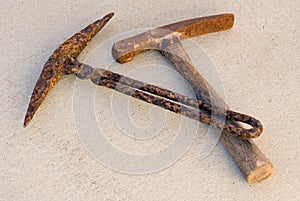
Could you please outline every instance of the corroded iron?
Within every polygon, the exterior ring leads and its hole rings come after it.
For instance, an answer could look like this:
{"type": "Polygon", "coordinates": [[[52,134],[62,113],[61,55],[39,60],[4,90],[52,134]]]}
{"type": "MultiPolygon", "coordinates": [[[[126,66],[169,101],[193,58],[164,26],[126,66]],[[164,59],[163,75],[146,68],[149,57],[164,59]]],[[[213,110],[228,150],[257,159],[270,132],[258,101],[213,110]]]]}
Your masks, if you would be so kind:
{"type": "Polygon", "coordinates": [[[37,110],[46,96],[59,80],[65,73],[66,66],[70,65],[70,62],[79,55],[86,46],[91,39],[98,33],[109,20],[113,17],[114,13],[110,13],[103,18],[94,22],[88,26],[84,29],[77,33],[58,47],[50,57],[44,66],[40,76],[36,84],[32,94],[24,122],[24,128],[28,125],[37,110]]]}
{"type": "Polygon", "coordinates": [[[104,69],[94,68],[88,65],[80,63],[75,61],[71,69],[67,70],[71,73],[75,73],[79,79],[90,79],[94,84],[107,87],[113,89],[122,93],[144,101],[158,106],[171,111],[213,126],[217,127],[225,132],[238,137],[249,138],[258,137],[262,131],[262,125],[258,120],[250,116],[229,110],[224,110],[220,108],[211,107],[212,105],[183,95],[157,86],[139,81],[104,69]],[[250,129],[246,129],[241,127],[237,127],[232,121],[239,121],[248,124],[253,127],[250,129]],[[212,111],[221,118],[225,118],[225,123],[220,119],[216,118],[212,120],[211,115],[212,111]]]}
{"type": "MultiPolygon", "coordinates": [[[[155,28],[140,34],[119,41],[114,44],[112,49],[112,53],[114,57],[118,62],[123,63],[133,60],[134,56],[146,50],[158,50],[171,63],[172,63],[177,72],[183,77],[197,99],[202,101],[205,104],[213,103],[218,105],[222,108],[226,108],[228,114],[229,107],[222,98],[209,84],[193,64],[181,44],[180,40],[198,35],[231,29],[233,27],[234,19],[234,14],[222,14],[218,15],[197,18],[174,23],[161,27],[155,28]]],[[[261,181],[267,178],[272,174],[274,167],[270,161],[257,146],[252,139],[239,138],[229,135],[217,126],[212,125],[213,130],[217,133],[222,133],[220,139],[223,144],[238,166],[248,182],[252,183],[261,181]]],[[[236,127],[242,127],[244,126],[237,121],[233,121],[230,123],[236,127]]],[[[246,120],[249,117],[241,117],[242,119],[246,120]]]]}
{"type": "Polygon", "coordinates": [[[146,50],[152,49],[161,50],[161,47],[159,47],[165,39],[173,35],[177,36],[181,39],[188,38],[204,34],[227,30],[232,28],[234,23],[234,15],[230,13],[226,13],[222,14],[196,18],[182,21],[155,28],[140,34],[125,39],[115,43],[112,48],[112,53],[114,58],[120,63],[124,63],[133,60],[134,56],[146,50]]]}
{"type": "Polygon", "coordinates": [[[103,18],[91,24],[76,34],[65,42],[54,52],[46,63],[38,80],[33,92],[25,118],[24,127],[26,127],[42,102],[48,93],[64,74],[76,74],[79,79],[90,79],[94,84],[107,87],[141,100],[161,107],[171,111],[205,123],[210,124],[232,135],[244,138],[250,138],[259,136],[262,131],[262,124],[256,119],[246,115],[229,110],[224,110],[221,108],[213,108],[210,103],[200,101],[156,86],[132,79],[128,77],[106,70],[93,68],[77,61],[77,57],[91,39],[97,34],[113,15],[112,12],[103,18]],[[249,124],[253,128],[247,129],[236,126],[235,121],[240,121],[249,124]],[[215,119],[211,119],[211,115],[212,111],[216,112],[219,118],[215,119]],[[222,122],[222,118],[225,118],[225,123],[222,122]]]}

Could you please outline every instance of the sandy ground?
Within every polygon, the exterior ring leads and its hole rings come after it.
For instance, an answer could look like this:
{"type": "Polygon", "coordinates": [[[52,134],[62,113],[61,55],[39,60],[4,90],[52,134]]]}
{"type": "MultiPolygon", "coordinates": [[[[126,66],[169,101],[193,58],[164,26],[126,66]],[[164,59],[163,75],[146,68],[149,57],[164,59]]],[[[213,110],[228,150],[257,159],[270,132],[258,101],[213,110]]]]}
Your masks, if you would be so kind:
{"type": "MultiPolygon", "coordinates": [[[[204,1],[151,1],[76,1],[38,1],[34,0],[22,1],[1,1],[0,24],[1,71],[0,88],[1,92],[0,123],[1,132],[0,149],[0,200],[222,200],[300,200],[299,119],[300,100],[299,89],[300,83],[299,50],[300,5],[299,1],[204,1]],[[177,116],[132,99],[123,99],[123,96],[103,87],[95,89],[93,85],[83,81],[76,80],[74,76],[64,76],[43,103],[27,130],[22,127],[24,116],[33,88],[45,62],[57,46],[70,36],[94,20],[100,18],[112,10],[116,13],[112,20],[84,51],[80,58],[91,64],[107,67],[111,59],[109,41],[113,41],[115,36],[131,30],[153,27],[185,19],[227,12],[234,13],[236,17],[235,27],[229,31],[200,36],[192,39],[204,51],[218,73],[212,75],[212,80],[220,80],[223,85],[227,103],[234,109],[256,117],[261,120],[264,126],[264,132],[255,142],[275,166],[275,173],[263,182],[251,185],[246,182],[236,165],[220,142],[216,144],[205,159],[201,160],[196,156],[207,132],[207,126],[177,116]],[[166,165],[161,157],[157,167],[153,163],[153,170],[160,170],[153,173],[134,175],[143,171],[135,168],[135,164],[126,164],[129,160],[122,160],[110,157],[111,161],[101,162],[101,156],[90,153],[101,146],[89,147],[84,136],[90,133],[79,133],[82,110],[90,103],[94,108],[94,115],[102,132],[114,147],[130,154],[156,152],[168,147],[174,139],[178,130],[198,134],[187,151],[168,155],[174,158],[166,165]],[[92,99],[75,101],[84,94],[75,90],[96,90],[92,104],[92,99]],[[153,135],[151,139],[139,140],[132,138],[140,134],[153,135]],[[159,131],[145,130],[149,124],[161,127],[159,131]],[[125,111],[125,117],[119,115],[119,111],[125,111]],[[125,128],[129,124],[134,127],[125,128]],[[101,43],[103,48],[97,48],[101,43]]],[[[135,61],[122,66],[114,63],[110,68],[115,71],[167,87],[183,93],[188,93],[180,77],[172,69],[171,65],[155,52],[147,52],[137,57],[135,61]],[[156,67],[151,68],[151,62],[156,62],[156,67]]],[[[197,55],[197,51],[187,45],[187,51],[197,55]]],[[[196,65],[200,72],[205,71],[202,66],[196,65]]]]}

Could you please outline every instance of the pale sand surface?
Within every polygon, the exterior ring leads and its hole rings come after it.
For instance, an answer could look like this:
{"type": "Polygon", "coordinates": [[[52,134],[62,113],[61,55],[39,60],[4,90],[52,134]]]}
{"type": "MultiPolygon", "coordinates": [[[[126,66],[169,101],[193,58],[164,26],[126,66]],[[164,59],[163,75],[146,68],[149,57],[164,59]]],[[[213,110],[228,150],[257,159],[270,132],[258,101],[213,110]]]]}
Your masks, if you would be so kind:
{"type": "MultiPolygon", "coordinates": [[[[300,100],[299,90],[300,84],[299,53],[300,1],[204,1],[190,0],[185,2],[172,0],[168,1],[99,1],[37,1],[33,0],[23,1],[1,1],[0,24],[1,98],[0,117],[0,200],[300,200],[299,120],[300,100]],[[224,88],[227,103],[235,110],[254,116],[261,120],[264,126],[264,132],[255,142],[275,166],[275,173],[264,182],[248,185],[236,165],[220,142],[213,149],[206,159],[200,161],[197,156],[207,130],[207,126],[199,124],[196,139],[187,152],[172,165],[155,173],[139,175],[126,174],[115,171],[98,162],[87,150],[85,145],[80,139],[74,121],[73,110],[74,85],[80,84],[87,88],[94,88],[87,82],[75,82],[74,76],[63,77],[43,103],[27,130],[22,127],[24,116],[33,88],[45,62],[57,46],[67,38],[91,22],[112,11],[116,12],[115,16],[85,50],[81,56],[81,60],[88,58],[90,65],[107,66],[111,59],[109,44],[105,50],[94,50],[99,44],[103,44],[114,36],[130,30],[153,27],[185,19],[228,12],[235,14],[236,20],[233,30],[201,36],[192,39],[204,50],[217,71],[224,88]]],[[[119,110],[122,105],[130,109],[129,116],[120,120],[123,126],[128,121],[135,122],[140,129],[149,124],[149,105],[130,99],[128,104],[126,99],[114,108],[110,102],[112,94],[117,98],[113,101],[121,101],[122,96],[104,88],[98,88],[95,95],[95,115],[99,121],[105,122],[101,126],[111,143],[130,153],[145,153],[158,151],[168,146],[178,129],[179,117],[155,108],[155,112],[168,119],[156,136],[159,140],[137,142],[122,134],[119,124],[110,122],[109,112],[119,110]]],[[[168,68],[172,66],[155,52],[148,52],[137,57],[135,61],[122,66],[115,64],[110,69],[182,92],[187,93],[178,75],[168,68]],[[158,68],[148,69],[150,62],[162,65],[162,69],[158,68]],[[164,79],[163,73],[169,74],[164,79]]],[[[184,119],[185,127],[195,128],[195,121],[184,119]]],[[[187,51],[197,55],[194,49],[189,49],[187,44],[187,51]]],[[[127,163],[125,159],[119,163],[127,163]]]]}

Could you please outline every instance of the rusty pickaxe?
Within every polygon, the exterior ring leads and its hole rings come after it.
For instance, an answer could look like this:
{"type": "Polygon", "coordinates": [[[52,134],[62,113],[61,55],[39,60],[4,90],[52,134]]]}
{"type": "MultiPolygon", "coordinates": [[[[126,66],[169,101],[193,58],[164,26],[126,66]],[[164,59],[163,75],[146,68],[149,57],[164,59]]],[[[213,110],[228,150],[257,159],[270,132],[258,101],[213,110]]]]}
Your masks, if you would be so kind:
{"type": "MultiPolygon", "coordinates": [[[[178,22],[153,29],[129,38],[127,38],[117,42],[113,45],[112,52],[114,58],[121,63],[127,62],[133,59],[134,56],[146,50],[159,50],[165,58],[166,58],[173,64],[175,68],[182,76],[195,94],[196,98],[206,104],[212,104],[212,100],[228,110],[229,108],[225,102],[201,75],[193,65],[189,57],[182,46],[180,40],[204,34],[230,29],[233,27],[234,21],[234,14],[219,14],[221,15],[216,15],[178,22]]],[[[241,139],[223,133],[220,139],[227,149],[235,161],[249,183],[257,182],[263,180],[271,175],[274,168],[272,164],[267,158],[259,149],[251,139],[241,139]]],[[[242,125],[237,122],[232,123],[237,127],[242,128],[242,125]]],[[[218,128],[217,133],[221,130],[218,128]]]]}
{"type": "Polygon", "coordinates": [[[204,123],[215,125],[226,132],[236,136],[247,138],[250,137],[257,137],[262,131],[262,126],[260,122],[254,118],[243,114],[228,110],[223,113],[223,109],[219,108],[214,109],[210,104],[195,99],[149,84],[103,69],[95,69],[86,64],[81,63],[76,59],[80,53],[91,39],[97,34],[113,15],[112,13],[105,16],[104,18],[93,23],[70,38],[57,48],[46,63],[38,80],[34,89],[25,118],[24,127],[27,126],[40,105],[48,93],[60,79],[62,75],[74,73],[81,79],[90,79],[94,84],[108,87],[133,97],[164,108],[169,110],[200,121],[204,123]],[[232,124],[232,121],[241,121],[252,126],[254,128],[246,129],[237,127],[232,124]],[[219,119],[211,120],[210,113],[215,110],[217,114],[226,118],[224,126],[219,119]],[[204,112],[199,112],[192,108],[200,109],[204,112]]]}
{"type": "MultiPolygon", "coordinates": [[[[94,83],[98,85],[114,89],[120,92],[175,112],[211,125],[225,132],[225,133],[244,138],[257,137],[262,131],[262,124],[256,119],[246,115],[229,110],[223,110],[223,108],[213,108],[209,101],[198,99],[198,100],[149,84],[103,69],[96,69],[86,64],[80,63],[77,59],[78,56],[88,43],[103,27],[110,19],[114,15],[111,13],[91,24],[67,40],[55,50],[46,63],[33,91],[24,121],[24,128],[28,125],[40,105],[48,93],[55,85],[64,74],[76,74],[79,79],[89,79],[94,83]],[[248,124],[253,127],[248,130],[237,125],[235,121],[240,121],[248,124]],[[212,109],[220,118],[225,118],[225,124],[217,119],[211,119],[212,109]]],[[[192,20],[177,24],[178,28],[183,27],[191,27],[189,37],[199,33],[194,33],[192,27],[198,24],[203,26],[202,18],[192,20]]],[[[168,47],[176,40],[164,40],[162,44],[168,47]]],[[[164,50],[165,54],[169,53],[166,48],[164,50]]],[[[215,31],[221,30],[219,26],[215,31]]],[[[210,19],[215,21],[215,18],[210,19]]]]}

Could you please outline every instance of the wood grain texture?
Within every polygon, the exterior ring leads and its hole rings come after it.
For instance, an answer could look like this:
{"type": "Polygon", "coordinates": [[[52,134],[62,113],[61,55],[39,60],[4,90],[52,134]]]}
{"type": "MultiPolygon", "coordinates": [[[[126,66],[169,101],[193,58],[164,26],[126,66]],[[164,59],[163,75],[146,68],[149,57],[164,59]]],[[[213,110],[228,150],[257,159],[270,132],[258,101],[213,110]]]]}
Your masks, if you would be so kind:
{"type": "MultiPolygon", "coordinates": [[[[252,139],[243,139],[231,136],[223,132],[220,139],[240,169],[246,179],[248,183],[253,183],[261,181],[269,177],[272,173],[274,169],[273,165],[270,161],[261,151],[255,144],[252,139]]],[[[198,99],[208,103],[212,103],[211,99],[216,103],[214,104],[223,105],[227,110],[229,107],[224,101],[210,85],[201,75],[193,65],[190,59],[187,54],[184,50],[179,40],[175,39],[167,47],[162,50],[162,55],[166,57],[174,66],[177,71],[182,75],[187,83],[191,88],[194,93],[198,99]]],[[[214,128],[216,132],[220,132],[215,126],[214,128]]],[[[243,127],[237,123],[236,122],[236,126],[243,127]]]]}
{"type": "MultiPolygon", "coordinates": [[[[133,57],[143,51],[151,49],[158,50],[173,64],[175,68],[184,78],[198,99],[206,103],[229,109],[228,106],[211,86],[207,82],[196,69],[191,62],[190,59],[180,44],[180,40],[186,38],[208,33],[231,29],[234,23],[234,14],[221,14],[219,15],[192,19],[171,24],[150,30],[146,32],[117,42],[113,45],[112,52],[113,56],[118,62],[123,63],[127,62],[133,59],[133,57]]],[[[224,145],[232,157],[235,161],[248,182],[252,183],[264,180],[272,174],[274,168],[272,164],[256,145],[252,140],[233,137],[225,133],[221,134],[221,140],[224,145]]],[[[236,123],[236,127],[242,127],[240,124],[236,123]]],[[[221,131],[215,130],[219,133],[221,131]]]]}

